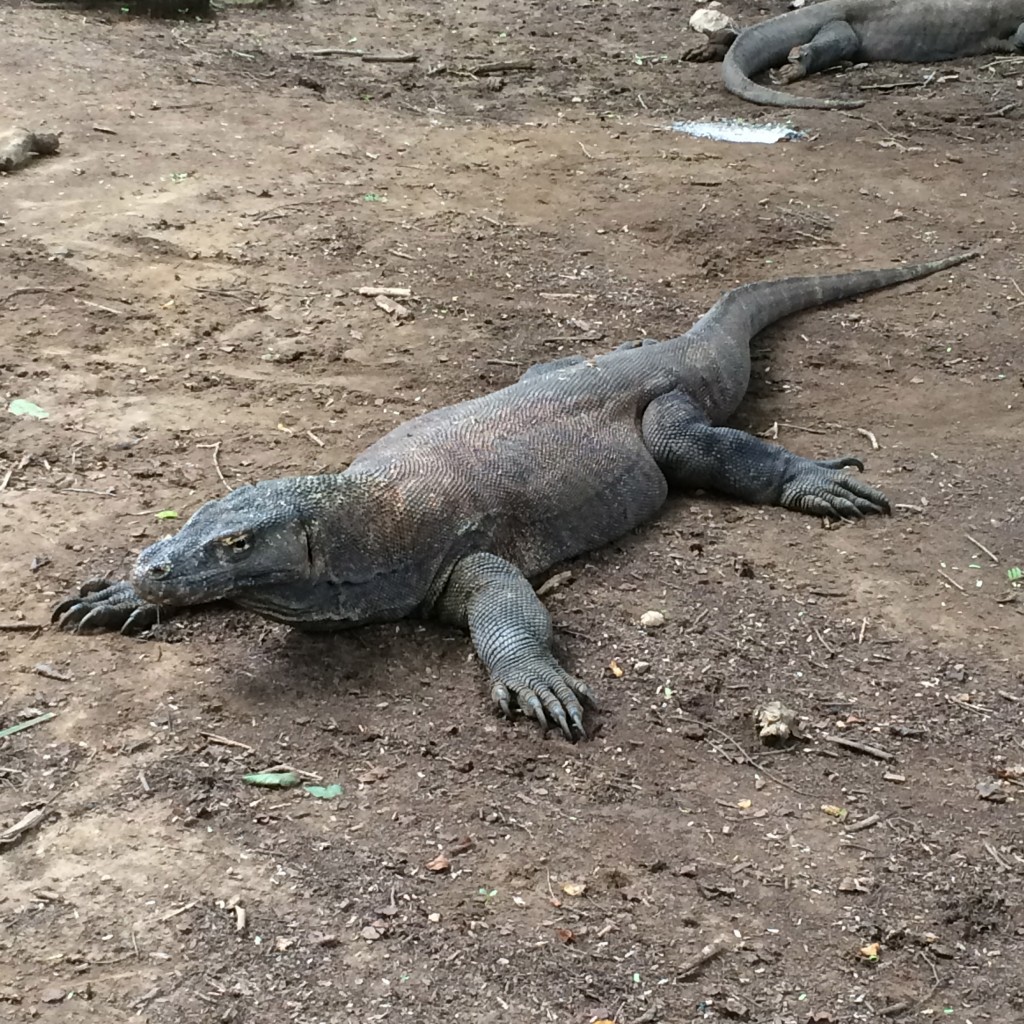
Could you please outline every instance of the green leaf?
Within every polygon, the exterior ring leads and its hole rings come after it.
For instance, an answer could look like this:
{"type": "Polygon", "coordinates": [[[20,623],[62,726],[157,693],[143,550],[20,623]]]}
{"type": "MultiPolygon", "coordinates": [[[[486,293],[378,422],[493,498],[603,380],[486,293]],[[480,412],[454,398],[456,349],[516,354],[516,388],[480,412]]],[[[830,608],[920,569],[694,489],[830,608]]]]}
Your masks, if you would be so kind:
{"type": "Polygon", "coordinates": [[[39,419],[44,419],[49,417],[49,413],[34,403],[24,399],[12,399],[8,406],[8,411],[12,414],[18,416],[28,416],[39,419]]]}
{"type": "Polygon", "coordinates": [[[299,784],[301,778],[294,772],[264,772],[260,773],[252,773],[244,776],[242,780],[256,786],[283,788],[288,788],[299,784]]]}
{"type": "Polygon", "coordinates": [[[325,786],[306,784],[303,788],[312,796],[319,799],[333,799],[343,794],[345,789],[339,784],[333,784],[325,786]]]}
{"type": "Polygon", "coordinates": [[[155,518],[163,520],[175,519],[179,518],[179,514],[176,510],[168,509],[155,513],[155,518]]]}
{"type": "Polygon", "coordinates": [[[1024,579],[1024,571],[1019,567],[1015,566],[1007,570],[1007,577],[1010,582],[1017,582],[1024,579]]]}

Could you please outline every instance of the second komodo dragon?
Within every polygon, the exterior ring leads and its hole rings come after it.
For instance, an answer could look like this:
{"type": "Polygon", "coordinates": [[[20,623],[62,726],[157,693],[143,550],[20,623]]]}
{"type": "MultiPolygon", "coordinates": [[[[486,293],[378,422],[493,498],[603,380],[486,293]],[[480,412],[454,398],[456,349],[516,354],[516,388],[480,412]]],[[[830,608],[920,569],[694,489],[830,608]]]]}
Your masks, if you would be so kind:
{"type": "Polygon", "coordinates": [[[788,83],[846,61],[889,61],[907,63],[943,61],[993,52],[1024,53],[1024,0],[824,0],[759,23],[741,31],[724,58],[723,78],[726,89],[751,102],[769,105],[808,108],[850,108],[862,106],[862,101],[798,96],[757,84],[752,76],[789,62],[776,76],[777,82],[788,83]]]}
{"type": "Polygon", "coordinates": [[[377,441],[342,473],[278,479],[243,486],[200,507],[177,534],[156,542],[141,553],[128,582],[94,581],[57,607],[53,617],[66,627],[147,628],[166,610],[222,599],[304,630],[335,629],[420,615],[466,627],[490,678],[492,699],[508,715],[512,701],[542,724],[554,721],[567,737],[584,736],[584,705],[594,704],[591,688],[562,669],[551,652],[551,619],[528,581],[557,563],[612,541],[656,515],[670,486],[713,489],[740,499],[827,517],[852,517],[890,511],[884,494],[843,470],[863,465],[853,457],[814,461],[725,425],[747,391],[750,368],[749,342],[761,329],[797,311],[943,271],[973,256],[960,253],[941,260],[845,273],[750,283],[727,292],[687,333],[669,340],[630,343],[593,358],[573,356],[532,367],[511,387],[414,418],[377,441]]]}

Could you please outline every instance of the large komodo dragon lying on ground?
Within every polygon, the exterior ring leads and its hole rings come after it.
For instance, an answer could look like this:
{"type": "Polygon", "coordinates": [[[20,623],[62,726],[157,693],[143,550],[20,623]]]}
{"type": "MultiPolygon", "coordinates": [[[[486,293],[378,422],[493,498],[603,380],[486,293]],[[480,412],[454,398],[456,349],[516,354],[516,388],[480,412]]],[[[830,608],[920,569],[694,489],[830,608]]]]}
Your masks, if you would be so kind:
{"type": "Polygon", "coordinates": [[[724,56],[723,79],[727,90],[753,103],[804,108],[855,108],[863,105],[862,101],[818,98],[793,95],[755,83],[752,76],[789,62],[775,77],[783,84],[846,61],[865,62],[889,61],[907,63],[941,61],[994,52],[1024,53],[1024,0],[826,0],[777,16],[741,31],[724,56]]]}
{"type": "Polygon", "coordinates": [[[750,368],[749,342],[761,329],[799,310],[933,274],[961,263],[974,254],[961,254],[935,261],[847,273],[751,283],[729,291],[684,335],[665,341],[630,343],[596,357],[573,356],[535,366],[508,388],[413,418],[378,441],[341,473],[270,480],[239,488],[200,507],[177,534],[158,541],[140,553],[129,582],[94,581],[57,607],[53,617],[66,627],[146,628],[156,622],[161,610],[223,599],[304,630],[334,629],[421,615],[465,626],[490,676],[492,698],[507,715],[512,701],[544,725],[551,718],[569,738],[584,735],[583,705],[594,704],[590,687],[563,671],[551,651],[551,622],[528,580],[566,559],[613,541],[654,516],[666,499],[669,485],[713,489],[753,503],[773,504],[818,516],[851,517],[890,511],[884,494],[843,470],[863,465],[853,457],[814,461],[724,425],[747,391],[750,368]]]}

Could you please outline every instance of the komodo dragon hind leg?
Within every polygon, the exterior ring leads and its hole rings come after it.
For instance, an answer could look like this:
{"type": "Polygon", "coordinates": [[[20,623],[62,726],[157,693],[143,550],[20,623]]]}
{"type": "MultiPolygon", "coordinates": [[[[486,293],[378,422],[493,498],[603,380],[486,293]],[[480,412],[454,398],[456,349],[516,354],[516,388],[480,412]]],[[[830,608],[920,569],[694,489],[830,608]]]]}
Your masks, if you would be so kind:
{"type": "Polygon", "coordinates": [[[127,581],[112,582],[104,578],[85,582],[76,595],[69,597],[56,606],[52,614],[52,622],[58,622],[61,628],[79,630],[91,628],[119,629],[123,633],[133,633],[142,631],[156,624],[162,617],[166,618],[170,612],[142,600],[127,581]]]}
{"type": "Polygon", "coordinates": [[[867,513],[889,513],[890,503],[880,491],[842,471],[851,466],[863,471],[862,463],[853,457],[816,461],[798,456],[781,447],[735,429],[711,426],[698,415],[684,394],[674,393],[658,398],[647,407],[642,420],[643,441],[670,482],[687,488],[717,490],[757,504],[772,504],[818,516],[859,518],[867,513]]]}
{"type": "Polygon", "coordinates": [[[441,618],[468,629],[476,651],[490,674],[492,699],[507,717],[513,697],[521,710],[546,727],[550,717],[570,740],[586,736],[583,720],[584,706],[597,707],[589,687],[563,670],[550,651],[552,632],[549,614],[524,575],[510,563],[493,554],[479,553],[467,556],[457,563],[434,611],[441,618]]]}
{"type": "Polygon", "coordinates": [[[850,25],[844,21],[834,21],[823,26],[809,42],[793,48],[788,55],[789,64],[771,73],[772,80],[779,84],[787,84],[846,61],[854,60],[860,48],[860,40],[850,25]]]}

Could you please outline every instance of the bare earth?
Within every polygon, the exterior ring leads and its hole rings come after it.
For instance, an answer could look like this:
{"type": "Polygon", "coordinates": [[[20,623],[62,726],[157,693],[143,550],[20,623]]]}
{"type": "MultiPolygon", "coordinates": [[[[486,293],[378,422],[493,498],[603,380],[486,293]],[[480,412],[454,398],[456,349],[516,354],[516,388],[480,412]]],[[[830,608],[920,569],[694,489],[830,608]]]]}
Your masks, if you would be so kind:
{"type": "Polygon", "coordinates": [[[862,111],[797,113],[810,140],[762,147],[695,141],[663,130],[681,116],[781,117],[723,94],[716,67],[680,62],[691,4],[508,2],[347,5],[304,1],[285,11],[232,9],[218,25],[143,22],[12,2],[3,7],[5,122],[63,134],[61,152],[0,181],[1,397],[36,402],[48,420],[0,413],[0,729],[51,710],[57,716],[0,741],[0,833],[41,807],[39,823],[0,847],[0,1019],[72,1022],[680,1022],[1020,1021],[1024,1016],[1024,751],[1023,596],[1006,574],[1024,563],[1022,62],[984,58],[938,66],[878,66],[819,76],[793,89],[866,98],[862,111]],[[53,601],[90,576],[124,573],[136,553],[211,496],[243,481],[337,468],[402,418],[508,384],[535,361],[683,331],[726,288],[751,279],[944,255],[967,246],[984,252],[976,262],[919,283],[794,318],[757,341],[752,391],[735,423],[816,458],[857,452],[898,507],[894,517],[838,526],[706,495],[678,495],[650,527],[568,566],[573,578],[548,596],[566,664],[601,691],[594,741],[577,745],[493,715],[465,636],[418,622],[312,639],[230,609],[181,616],[147,639],[58,633],[46,625],[53,601]],[[750,713],[773,698],[800,713],[807,739],[780,751],[761,746],[750,713]],[[344,792],[333,800],[246,785],[243,774],[283,764],[344,792]],[[317,46],[419,54],[414,64],[295,56],[317,46]],[[409,286],[411,320],[398,322],[357,287],[409,286]],[[533,61],[533,69],[473,75],[471,69],[493,60],[533,61]],[[882,748],[891,761],[839,746],[828,735],[882,748]],[[668,624],[647,634],[638,622],[644,610],[663,611],[668,624]]]}

